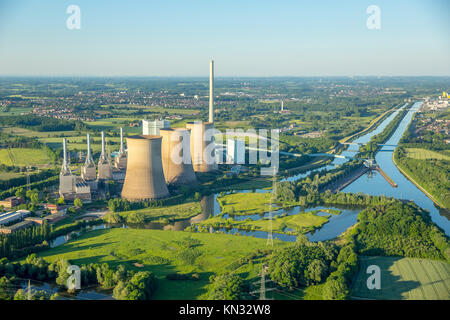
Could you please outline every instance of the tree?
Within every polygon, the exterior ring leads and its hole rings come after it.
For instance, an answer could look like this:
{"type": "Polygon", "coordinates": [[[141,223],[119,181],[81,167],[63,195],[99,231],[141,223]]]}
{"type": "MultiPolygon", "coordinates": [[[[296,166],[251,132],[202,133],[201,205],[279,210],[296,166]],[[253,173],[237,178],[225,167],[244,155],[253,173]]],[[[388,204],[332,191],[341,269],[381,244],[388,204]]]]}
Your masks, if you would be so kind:
{"type": "Polygon", "coordinates": [[[81,208],[83,205],[82,200],[78,198],[75,198],[74,203],[74,204],[77,208],[81,208]]]}
{"type": "Polygon", "coordinates": [[[309,284],[316,284],[321,283],[326,275],[328,269],[324,262],[320,260],[316,259],[309,264],[309,265],[307,269],[307,277],[309,280],[309,284]]]}
{"type": "Polygon", "coordinates": [[[325,300],[344,300],[346,297],[348,293],[348,289],[345,283],[345,280],[331,279],[332,280],[327,280],[323,288],[322,294],[325,300]]]}
{"type": "Polygon", "coordinates": [[[213,300],[239,300],[243,299],[244,293],[244,284],[243,280],[238,275],[227,274],[213,277],[212,281],[212,285],[208,293],[208,299],[213,300]]]}
{"type": "Polygon", "coordinates": [[[15,196],[20,198],[25,199],[26,197],[26,192],[23,188],[19,188],[15,193],[15,196]]]}
{"type": "Polygon", "coordinates": [[[60,205],[65,205],[65,201],[63,196],[62,196],[58,199],[57,204],[60,205]]]}

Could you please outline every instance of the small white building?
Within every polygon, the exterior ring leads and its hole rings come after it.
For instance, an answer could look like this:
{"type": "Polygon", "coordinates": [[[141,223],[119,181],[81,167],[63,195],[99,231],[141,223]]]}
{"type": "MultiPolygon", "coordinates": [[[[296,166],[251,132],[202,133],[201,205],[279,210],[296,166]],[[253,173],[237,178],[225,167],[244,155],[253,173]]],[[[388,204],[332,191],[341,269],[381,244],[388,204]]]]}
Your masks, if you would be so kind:
{"type": "Polygon", "coordinates": [[[165,129],[170,128],[170,121],[168,120],[152,120],[154,121],[148,120],[142,120],[143,134],[144,135],[160,135],[159,129],[165,129]]]}
{"type": "Polygon", "coordinates": [[[226,160],[228,164],[245,164],[245,141],[241,139],[228,139],[227,142],[227,149],[226,160]]]}

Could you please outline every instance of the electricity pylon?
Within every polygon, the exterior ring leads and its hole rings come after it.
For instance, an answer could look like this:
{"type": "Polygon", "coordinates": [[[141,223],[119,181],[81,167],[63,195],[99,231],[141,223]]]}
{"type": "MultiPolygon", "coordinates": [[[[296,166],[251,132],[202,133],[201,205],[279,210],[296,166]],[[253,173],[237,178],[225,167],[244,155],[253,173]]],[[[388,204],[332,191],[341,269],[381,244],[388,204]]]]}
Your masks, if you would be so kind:
{"type": "Polygon", "coordinates": [[[272,246],[273,248],[273,235],[272,216],[272,210],[273,208],[272,203],[273,199],[276,194],[276,169],[274,166],[273,170],[272,185],[272,195],[270,199],[269,217],[268,224],[268,230],[266,246],[272,246]]]}
{"type": "Polygon", "coordinates": [[[267,271],[268,266],[264,265],[262,267],[261,276],[261,280],[254,282],[255,286],[256,284],[260,288],[254,291],[250,292],[250,294],[259,294],[259,300],[272,300],[267,298],[266,293],[267,291],[271,291],[275,289],[276,288],[267,288],[266,285],[267,282],[272,282],[269,278],[267,281],[265,276],[267,271]]]}

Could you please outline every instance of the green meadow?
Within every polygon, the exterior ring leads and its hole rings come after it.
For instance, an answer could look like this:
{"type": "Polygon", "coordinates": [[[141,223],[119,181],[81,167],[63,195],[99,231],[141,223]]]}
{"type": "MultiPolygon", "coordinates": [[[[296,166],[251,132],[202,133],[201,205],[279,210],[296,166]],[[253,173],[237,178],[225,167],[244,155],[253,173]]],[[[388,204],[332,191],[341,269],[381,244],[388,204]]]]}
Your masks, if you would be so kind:
{"type": "Polygon", "coordinates": [[[270,200],[272,196],[272,193],[258,193],[234,193],[225,195],[217,198],[221,208],[223,214],[238,215],[248,215],[267,212],[270,211],[270,200]]]}
{"type": "Polygon", "coordinates": [[[14,165],[21,166],[31,165],[34,166],[39,166],[48,165],[50,161],[49,157],[45,151],[41,149],[21,148],[10,148],[8,149],[0,149],[0,163],[10,166],[14,165]]]}
{"type": "MultiPolygon", "coordinates": [[[[190,233],[178,231],[167,231],[144,229],[131,229],[113,228],[93,231],[83,234],[78,238],[58,247],[37,254],[48,261],[53,261],[64,258],[69,260],[76,265],[95,263],[107,263],[114,267],[120,264],[137,271],[144,270],[153,272],[159,278],[159,286],[153,298],[158,299],[202,299],[207,291],[210,275],[232,272],[252,281],[258,279],[262,261],[256,260],[252,263],[239,266],[232,266],[232,263],[259,250],[267,250],[266,239],[262,239],[232,235],[200,233],[190,233]],[[174,273],[188,274],[197,273],[200,280],[167,280],[165,275],[174,273]]],[[[289,245],[275,239],[274,248],[289,245]]]]}
{"type": "Polygon", "coordinates": [[[450,156],[438,152],[420,148],[408,148],[406,149],[407,153],[407,156],[410,158],[421,160],[433,159],[442,160],[450,160],[450,156]]]}
{"type": "Polygon", "coordinates": [[[407,299],[410,300],[450,300],[450,264],[440,261],[425,259],[394,257],[360,257],[360,270],[354,283],[351,296],[355,298],[389,300],[407,299]],[[381,273],[381,289],[368,289],[366,283],[368,275],[366,273],[367,267],[371,265],[375,265],[380,267],[381,273]]]}

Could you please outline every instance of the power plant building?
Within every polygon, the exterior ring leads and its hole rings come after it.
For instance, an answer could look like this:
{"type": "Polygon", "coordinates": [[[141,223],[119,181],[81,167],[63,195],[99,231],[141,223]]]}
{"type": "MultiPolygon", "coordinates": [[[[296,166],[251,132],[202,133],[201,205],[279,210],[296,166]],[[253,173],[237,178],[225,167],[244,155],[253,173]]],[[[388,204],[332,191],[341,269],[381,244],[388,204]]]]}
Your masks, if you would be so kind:
{"type": "Polygon", "coordinates": [[[153,135],[139,135],[127,137],[128,154],[127,157],[127,167],[125,179],[122,191],[122,197],[130,201],[135,201],[157,199],[163,198],[169,196],[169,194],[164,175],[161,154],[161,147],[162,137],[153,135]]]}
{"type": "Polygon", "coordinates": [[[59,189],[59,194],[66,200],[73,201],[76,197],[84,201],[91,201],[91,192],[90,187],[81,177],[77,177],[73,175],[70,169],[69,164],[67,160],[67,143],[65,138],[63,138],[63,162],[60,174],[59,189]]]}
{"type": "Polygon", "coordinates": [[[190,130],[182,128],[176,128],[172,129],[160,129],[160,134],[162,138],[162,158],[163,170],[166,183],[175,185],[196,184],[197,180],[193,169],[190,148],[190,130]]]}
{"type": "Polygon", "coordinates": [[[241,139],[228,139],[227,142],[227,152],[226,157],[227,163],[232,164],[245,164],[245,141],[241,139]]]}
{"type": "Polygon", "coordinates": [[[143,134],[144,135],[159,135],[160,133],[160,129],[165,129],[170,128],[170,121],[168,120],[152,120],[154,121],[148,120],[142,120],[143,134]]]}

